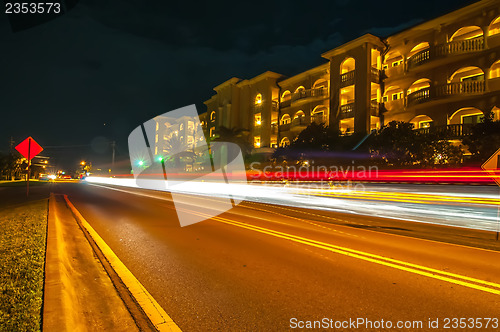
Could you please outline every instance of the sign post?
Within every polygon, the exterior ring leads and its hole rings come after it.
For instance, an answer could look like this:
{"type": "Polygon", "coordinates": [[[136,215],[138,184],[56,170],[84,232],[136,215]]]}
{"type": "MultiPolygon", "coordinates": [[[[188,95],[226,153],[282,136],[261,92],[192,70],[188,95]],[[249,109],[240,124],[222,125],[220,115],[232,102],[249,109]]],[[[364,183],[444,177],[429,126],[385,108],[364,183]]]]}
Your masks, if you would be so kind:
{"type": "Polygon", "coordinates": [[[27,177],[27,197],[29,194],[29,187],[30,171],[31,159],[32,159],[42,151],[43,151],[43,148],[31,137],[29,137],[23,141],[18,145],[14,148],[24,157],[28,160],[27,177]]]}
{"type": "MultiPolygon", "coordinates": [[[[493,178],[496,183],[500,186],[500,177],[498,173],[500,166],[500,149],[499,149],[480,167],[484,170],[490,174],[493,178]]],[[[500,226],[500,205],[498,208],[497,215],[497,220],[498,222],[497,227],[496,238],[497,242],[499,240],[500,226]]]]}

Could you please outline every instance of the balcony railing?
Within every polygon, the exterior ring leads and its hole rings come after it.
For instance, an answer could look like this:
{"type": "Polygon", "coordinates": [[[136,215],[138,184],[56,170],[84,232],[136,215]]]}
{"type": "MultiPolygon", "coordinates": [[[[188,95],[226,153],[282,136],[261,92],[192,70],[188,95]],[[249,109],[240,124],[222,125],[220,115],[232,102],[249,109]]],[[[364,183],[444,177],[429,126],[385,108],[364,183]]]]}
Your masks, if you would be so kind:
{"type": "Polygon", "coordinates": [[[312,122],[319,124],[327,122],[325,121],[327,120],[325,115],[317,114],[312,116],[312,122]]]}
{"type": "Polygon", "coordinates": [[[427,88],[423,88],[414,92],[410,93],[407,97],[407,105],[410,106],[416,105],[425,102],[429,100],[431,95],[431,89],[432,88],[428,87],[427,88]]]}
{"type": "Polygon", "coordinates": [[[485,90],[485,81],[465,81],[463,82],[450,83],[443,85],[437,86],[435,92],[437,97],[461,94],[470,94],[483,93],[485,90]]]}
{"type": "Polygon", "coordinates": [[[306,122],[305,116],[301,116],[303,117],[299,117],[292,120],[292,127],[302,126],[306,126],[307,124],[307,120],[306,122]]]}
{"type": "Polygon", "coordinates": [[[294,101],[305,98],[312,97],[319,97],[326,96],[327,94],[327,89],[323,87],[319,88],[305,90],[302,90],[294,93],[292,96],[291,100],[294,101]]]}
{"type": "Polygon", "coordinates": [[[371,116],[379,116],[379,111],[380,107],[378,101],[371,101],[370,108],[370,112],[371,116]]]}
{"type": "Polygon", "coordinates": [[[442,44],[429,48],[423,50],[416,53],[408,58],[407,63],[407,68],[410,69],[421,65],[434,58],[444,57],[450,55],[468,53],[476,52],[484,50],[485,44],[484,37],[480,36],[475,38],[463,40],[453,41],[442,44]]]}
{"type": "Polygon", "coordinates": [[[318,88],[303,90],[296,92],[292,94],[290,99],[281,101],[280,106],[281,108],[288,107],[292,104],[291,103],[301,99],[312,97],[319,97],[328,96],[328,89],[325,87],[322,87],[318,88]]]}
{"type": "Polygon", "coordinates": [[[340,111],[340,119],[351,118],[349,117],[354,117],[354,103],[348,103],[350,104],[342,105],[341,105],[339,109],[340,111]]]}
{"type": "Polygon", "coordinates": [[[415,129],[420,134],[426,135],[431,134],[446,134],[448,138],[460,138],[472,134],[473,124],[452,124],[450,125],[437,126],[433,126],[426,128],[415,129]]]}
{"type": "Polygon", "coordinates": [[[280,106],[281,108],[288,107],[291,105],[291,99],[286,99],[288,100],[283,100],[280,102],[280,106]]]}
{"type": "Polygon", "coordinates": [[[430,50],[429,48],[418,52],[408,58],[407,63],[408,68],[413,68],[423,64],[429,60],[430,60],[430,50]]]}
{"type": "Polygon", "coordinates": [[[280,132],[289,131],[291,126],[291,124],[289,123],[285,124],[280,124],[279,126],[279,130],[280,132]]]}
{"type": "Polygon", "coordinates": [[[371,80],[376,83],[379,83],[380,79],[380,70],[378,68],[372,67],[371,68],[371,80]]]}
{"type": "Polygon", "coordinates": [[[407,97],[407,105],[408,107],[420,104],[438,98],[455,95],[462,95],[479,94],[485,92],[486,88],[485,81],[466,81],[464,82],[460,82],[450,83],[433,87],[427,87],[411,93],[407,97]]]}
{"type": "Polygon", "coordinates": [[[448,43],[436,46],[435,51],[436,56],[440,56],[452,54],[457,54],[464,53],[475,52],[483,50],[485,45],[483,36],[470,39],[454,41],[448,42],[448,43]]]}
{"type": "Polygon", "coordinates": [[[343,87],[349,86],[354,84],[355,80],[355,70],[353,70],[340,75],[340,85],[341,89],[343,87]]]}

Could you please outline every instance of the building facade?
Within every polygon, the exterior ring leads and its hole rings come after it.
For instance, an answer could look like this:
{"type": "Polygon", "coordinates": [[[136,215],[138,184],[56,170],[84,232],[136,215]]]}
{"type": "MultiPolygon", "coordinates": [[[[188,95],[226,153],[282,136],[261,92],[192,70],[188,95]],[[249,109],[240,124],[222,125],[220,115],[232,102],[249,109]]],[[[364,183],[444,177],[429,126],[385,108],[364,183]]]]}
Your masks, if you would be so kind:
{"type": "Polygon", "coordinates": [[[324,123],[339,130],[343,135],[366,134],[394,120],[414,123],[414,130],[426,131],[442,128],[451,131],[456,138],[467,135],[472,125],[478,122],[484,114],[492,112],[498,121],[500,114],[500,4],[498,0],[483,0],[456,11],[418,25],[383,39],[373,35],[367,34],[321,55],[327,63],[288,78],[274,72],[266,72],[250,80],[233,78],[214,88],[216,94],[207,102],[206,126],[210,136],[215,135],[219,127],[242,129],[247,133],[248,141],[257,152],[267,152],[278,146],[288,146],[311,122],[324,123]]]}

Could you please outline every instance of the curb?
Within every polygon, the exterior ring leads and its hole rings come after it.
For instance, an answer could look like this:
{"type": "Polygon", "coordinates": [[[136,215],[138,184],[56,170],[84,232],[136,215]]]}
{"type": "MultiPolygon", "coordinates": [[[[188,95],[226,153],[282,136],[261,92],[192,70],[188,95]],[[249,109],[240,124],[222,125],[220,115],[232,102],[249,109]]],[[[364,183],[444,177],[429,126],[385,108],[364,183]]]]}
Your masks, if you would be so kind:
{"type": "MultiPolygon", "coordinates": [[[[70,209],[82,230],[89,236],[93,243],[102,254],[103,258],[99,257],[101,261],[104,259],[103,265],[109,265],[112,270],[117,276],[126,289],[130,294],[136,304],[140,307],[156,330],[161,332],[182,331],[177,325],[157,302],[153,297],[125,265],[121,261],[107,244],[84,218],[71,202],[65,194],[64,198],[69,209],[70,209]]],[[[117,281],[116,278],[112,278],[114,284],[117,281]]],[[[105,266],[106,272],[109,269],[105,266]]],[[[118,289],[119,287],[115,284],[118,289]]]]}

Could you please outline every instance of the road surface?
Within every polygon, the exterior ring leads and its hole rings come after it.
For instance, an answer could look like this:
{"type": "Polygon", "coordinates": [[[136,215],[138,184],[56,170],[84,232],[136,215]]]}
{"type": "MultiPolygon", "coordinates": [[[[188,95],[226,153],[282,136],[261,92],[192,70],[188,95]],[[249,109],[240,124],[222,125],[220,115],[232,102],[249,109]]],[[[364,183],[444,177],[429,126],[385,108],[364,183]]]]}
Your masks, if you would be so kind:
{"type": "MultiPolygon", "coordinates": [[[[500,319],[500,253],[494,232],[451,227],[320,210],[305,209],[249,202],[245,202],[215,218],[181,228],[169,194],[122,187],[107,188],[90,184],[49,184],[50,191],[67,195],[74,205],[179,326],[185,331],[218,330],[284,330],[305,325],[308,321],[335,322],[363,319],[372,323],[391,322],[393,330],[401,323],[428,330],[429,321],[438,320],[439,328],[443,328],[447,318],[482,319],[483,328],[488,318],[500,319]],[[469,247],[477,246],[494,250],[469,247]]],[[[209,213],[221,202],[215,197],[184,195],[183,203],[176,206],[186,213],[209,213]]],[[[495,330],[495,319],[488,326],[495,330]]]]}

